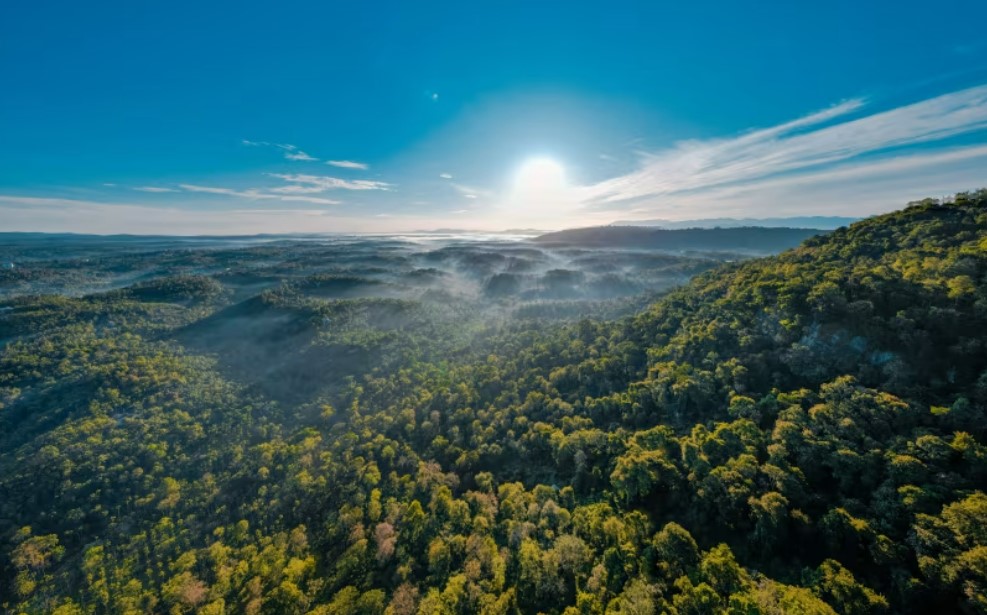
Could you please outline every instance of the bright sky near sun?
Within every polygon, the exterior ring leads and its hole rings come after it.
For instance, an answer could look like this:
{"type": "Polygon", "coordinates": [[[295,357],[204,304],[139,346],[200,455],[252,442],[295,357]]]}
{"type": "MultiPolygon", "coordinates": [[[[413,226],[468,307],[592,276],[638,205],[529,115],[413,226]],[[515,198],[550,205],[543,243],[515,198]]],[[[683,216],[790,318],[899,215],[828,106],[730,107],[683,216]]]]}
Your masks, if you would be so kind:
{"type": "Polygon", "coordinates": [[[448,227],[466,229],[557,228],[635,219],[871,214],[900,207],[909,200],[987,186],[987,3],[982,0],[898,1],[630,2],[234,2],[97,1],[4,2],[0,15],[0,230],[206,234],[312,231],[399,231],[448,227]]]}

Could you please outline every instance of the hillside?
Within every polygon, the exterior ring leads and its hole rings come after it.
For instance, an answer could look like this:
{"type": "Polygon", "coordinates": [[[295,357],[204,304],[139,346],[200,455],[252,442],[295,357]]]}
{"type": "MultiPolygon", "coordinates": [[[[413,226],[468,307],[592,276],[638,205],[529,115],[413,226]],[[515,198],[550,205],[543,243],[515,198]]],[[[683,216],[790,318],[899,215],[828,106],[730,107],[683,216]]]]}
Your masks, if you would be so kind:
{"type": "Polygon", "coordinates": [[[6,611],[32,613],[145,613],[485,614],[986,612],[987,602],[987,190],[945,204],[929,200],[822,235],[801,229],[720,229],[718,233],[608,228],[553,233],[523,246],[439,249],[422,254],[377,246],[374,269],[352,247],[172,255],[140,265],[152,279],[80,297],[22,295],[0,305],[0,603],[6,611]],[[537,293],[633,271],[695,278],[662,297],[627,298],[627,303],[528,300],[522,285],[499,298],[488,290],[498,275],[525,275],[537,293]],[[625,263],[626,254],[586,250],[586,244],[613,245],[618,236],[665,250],[749,250],[805,241],[780,255],[721,265],[660,254],[625,263]],[[401,298],[350,296],[355,288],[394,293],[403,280],[401,298]],[[583,248],[540,252],[578,238],[583,248]],[[206,279],[186,273],[186,257],[206,279]]]}
{"type": "Polygon", "coordinates": [[[634,226],[600,226],[559,231],[544,234],[532,239],[536,244],[558,246],[575,245],[616,248],[645,249],[657,249],[676,252],[689,251],[735,251],[768,254],[795,247],[808,238],[824,232],[816,229],[747,227],[733,228],[695,228],[668,230],[634,226]]]}
{"type": "Polygon", "coordinates": [[[860,219],[841,216],[793,216],[791,217],[754,218],[712,218],[685,220],[648,219],[642,220],[622,220],[613,222],[609,226],[631,226],[658,227],[666,229],[716,228],[757,227],[768,228],[798,228],[828,230],[833,230],[843,226],[848,226],[860,219]]]}

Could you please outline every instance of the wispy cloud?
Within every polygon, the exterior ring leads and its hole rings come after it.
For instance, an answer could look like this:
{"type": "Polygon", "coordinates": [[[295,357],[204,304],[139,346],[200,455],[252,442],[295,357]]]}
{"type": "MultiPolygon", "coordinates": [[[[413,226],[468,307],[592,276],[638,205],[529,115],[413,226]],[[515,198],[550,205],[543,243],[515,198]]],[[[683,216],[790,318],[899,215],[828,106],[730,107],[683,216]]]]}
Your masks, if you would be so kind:
{"type": "Polygon", "coordinates": [[[325,163],[331,166],[341,168],[362,170],[366,170],[370,167],[368,164],[354,161],[344,160],[330,160],[325,163]]]}
{"type": "Polygon", "coordinates": [[[192,184],[180,184],[180,188],[186,191],[191,192],[210,194],[227,196],[250,199],[274,199],[284,201],[302,202],[322,204],[327,205],[338,205],[343,202],[337,200],[315,197],[294,195],[278,194],[268,190],[267,192],[256,189],[252,189],[240,190],[231,188],[196,185],[192,184]]]}
{"type": "Polygon", "coordinates": [[[271,147],[282,151],[285,159],[295,161],[318,161],[319,159],[308,154],[300,149],[296,146],[291,144],[286,144],[274,143],[266,141],[255,141],[244,139],[240,141],[244,146],[257,147],[271,147]]]}
{"type": "Polygon", "coordinates": [[[141,186],[139,187],[134,187],[133,189],[138,191],[150,193],[172,193],[178,191],[172,188],[152,186],[141,186]]]}
{"type": "Polygon", "coordinates": [[[284,153],[285,159],[295,161],[318,161],[318,158],[313,157],[305,152],[300,150],[297,146],[289,144],[274,144],[274,147],[281,149],[284,153]]]}
{"type": "Polygon", "coordinates": [[[850,100],[825,110],[773,127],[752,131],[733,138],[682,142],[669,149],[643,155],[637,171],[581,189],[581,201],[597,207],[638,199],[673,197],[677,199],[686,194],[712,194],[714,189],[735,184],[751,184],[792,174],[804,177],[808,174],[823,173],[842,163],[865,163],[868,158],[910,146],[922,145],[987,128],[987,86],[979,86],[881,112],[854,118],[864,106],[864,100],[850,100]]]}
{"type": "Polygon", "coordinates": [[[394,185],[383,181],[363,180],[348,180],[327,176],[322,176],[303,174],[283,174],[271,173],[270,176],[280,179],[295,185],[271,189],[278,192],[320,192],[333,189],[356,190],[390,190],[394,185]]]}
{"type": "Polygon", "coordinates": [[[449,180],[454,179],[452,175],[448,173],[443,173],[438,176],[443,179],[449,180]]]}
{"type": "MultiPolygon", "coordinates": [[[[0,194],[0,214],[4,222],[4,230],[25,231],[99,233],[142,233],[188,235],[215,234],[287,233],[301,230],[320,232],[384,232],[393,229],[394,220],[379,220],[369,215],[345,216],[333,210],[295,207],[263,208],[257,207],[226,209],[180,206],[178,201],[164,205],[156,205],[0,194]]],[[[429,218],[408,217],[403,224],[409,230],[439,223],[429,218]]]]}
{"type": "MultiPolygon", "coordinates": [[[[341,205],[342,201],[321,196],[320,193],[335,189],[355,191],[389,191],[393,185],[387,182],[370,180],[348,180],[327,176],[300,174],[289,174],[269,173],[265,175],[284,181],[284,185],[259,188],[237,188],[187,183],[178,184],[177,187],[141,186],[132,188],[138,191],[152,193],[170,193],[185,192],[254,200],[276,200],[286,202],[298,202],[325,205],[341,205]]],[[[271,145],[263,142],[244,142],[250,145],[271,145]]],[[[291,146],[274,145],[283,149],[291,146]]]]}
{"type": "Polygon", "coordinates": [[[465,198],[470,199],[485,198],[489,198],[493,196],[493,192],[479,188],[458,183],[450,183],[449,185],[458,192],[465,198]]]}
{"type": "Polygon", "coordinates": [[[252,198],[256,198],[260,193],[255,190],[238,190],[230,188],[206,186],[187,184],[179,184],[184,191],[203,193],[252,198]]]}
{"type": "Polygon", "coordinates": [[[242,209],[232,210],[229,212],[234,214],[263,215],[276,215],[280,216],[287,215],[322,216],[330,215],[328,211],[324,209],[242,209]]]}
{"type": "Polygon", "coordinates": [[[290,202],[302,202],[327,205],[338,205],[342,204],[342,201],[327,198],[303,196],[283,195],[279,196],[280,200],[290,202]]]}
{"type": "MultiPolygon", "coordinates": [[[[327,191],[337,189],[357,191],[376,190],[391,190],[392,184],[380,181],[364,180],[347,180],[333,177],[303,174],[290,174],[268,173],[268,176],[285,181],[285,185],[260,188],[235,188],[183,183],[178,186],[182,191],[255,200],[277,200],[287,202],[299,202],[326,205],[341,205],[342,201],[317,195],[327,191]]],[[[167,191],[175,191],[167,188],[159,189],[155,188],[152,192],[167,191]]]]}
{"type": "Polygon", "coordinates": [[[286,159],[294,161],[317,161],[318,159],[300,150],[294,151],[287,151],[284,155],[286,159]]]}
{"type": "MultiPolygon", "coordinates": [[[[779,216],[817,214],[858,216],[875,214],[896,209],[915,199],[946,196],[960,190],[980,188],[986,185],[984,171],[987,167],[987,144],[896,156],[884,159],[849,163],[812,172],[722,186],[712,189],[679,194],[673,197],[642,201],[643,207],[624,217],[636,219],[660,216],[675,219],[726,216],[779,216]]],[[[607,221],[613,221],[613,209],[607,213],[607,221]]]]}

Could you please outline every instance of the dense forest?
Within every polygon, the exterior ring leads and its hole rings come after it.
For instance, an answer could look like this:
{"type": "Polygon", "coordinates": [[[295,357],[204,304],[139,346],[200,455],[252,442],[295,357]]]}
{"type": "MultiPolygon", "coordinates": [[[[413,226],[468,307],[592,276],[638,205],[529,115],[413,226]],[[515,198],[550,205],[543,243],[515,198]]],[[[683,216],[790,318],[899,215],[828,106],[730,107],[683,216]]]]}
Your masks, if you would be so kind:
{"type": "Polygon", "coordinates": [[[916,204],[821,235],[777,255],[754,259],[708,254],[631,253],[517,243],[415,247],[386,240],[139,249],[16,245],[0,280],[0,607],[11,613],[306,613],[330,615],[549,614],[987,613],[987,194],[986,190],[916,204]]]}

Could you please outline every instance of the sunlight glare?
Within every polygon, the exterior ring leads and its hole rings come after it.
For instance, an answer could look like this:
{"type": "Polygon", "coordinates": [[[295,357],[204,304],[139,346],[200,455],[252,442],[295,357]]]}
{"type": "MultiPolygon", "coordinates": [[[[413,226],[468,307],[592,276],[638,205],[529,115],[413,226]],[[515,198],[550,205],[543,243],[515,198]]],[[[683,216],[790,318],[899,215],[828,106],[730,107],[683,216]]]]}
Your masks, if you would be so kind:
{"type": "Polygon", "coordinates": [[[555,228],[564,216],[571,212],[573,205],[573,187],[569,185],[564,165],[554,159],[546,157],[534,157],[523,162],[514,175],[512,193],[505,203],[504,215],[508,215],[518,224],[525,224],[535,227],[555,228]]]}
{"type": "Polygon", "coordinates": [[[566,180],[564,166],[549,158],[534,158],[525,162],[521,167],[516,177],[515,185],[518,192],[527,195],[533,196],[546,195],[557,192],[565,187],[566,180]]]}

